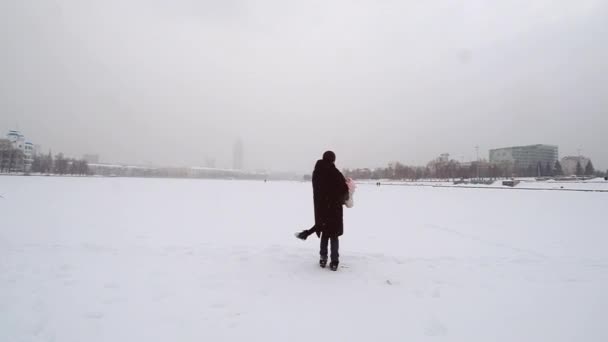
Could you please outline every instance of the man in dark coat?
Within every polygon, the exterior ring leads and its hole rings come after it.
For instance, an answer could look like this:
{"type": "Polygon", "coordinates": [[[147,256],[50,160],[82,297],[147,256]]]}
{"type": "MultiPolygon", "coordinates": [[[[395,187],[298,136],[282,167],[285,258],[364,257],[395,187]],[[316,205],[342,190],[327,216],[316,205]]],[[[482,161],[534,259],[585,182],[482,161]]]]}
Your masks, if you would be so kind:
{"type": "Polygon", "coordinates": [[[339,238],[343,233],[343,205],[348,197],[348,189],[345,178],[342,174],[335,166],[336,155],[331,151],[324,152],[323,159],[317,161],[312,177],[315,221],[315,230],[321,238],[320,247],[320,267],[326,267],[328,256],[328,244],[331,243],[331,256],[330,268],[335,271],[339,263],[339,238]]]}

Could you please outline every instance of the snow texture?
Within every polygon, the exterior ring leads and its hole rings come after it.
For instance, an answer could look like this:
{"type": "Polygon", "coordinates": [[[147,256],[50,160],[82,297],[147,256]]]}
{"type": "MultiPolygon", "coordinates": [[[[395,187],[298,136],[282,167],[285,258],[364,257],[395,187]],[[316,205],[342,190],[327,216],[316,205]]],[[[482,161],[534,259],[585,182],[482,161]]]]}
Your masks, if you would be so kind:
{"type": "Polygon", "coordinates": [[[109,178],[24,177],[0,177],[0,251],[0,341],[93,341],[402,341],[608,341],[608,231],[605,218],[608,193],[547,191],[511,191],[484,189],[358,185],[356,208],[345,210],[345,234],[341,240],[341,267],[337,273],[318,268],[318,239],[313,235],[305,243],[294,238],[293,232],[313,225],[311,183],[109,178]]]}

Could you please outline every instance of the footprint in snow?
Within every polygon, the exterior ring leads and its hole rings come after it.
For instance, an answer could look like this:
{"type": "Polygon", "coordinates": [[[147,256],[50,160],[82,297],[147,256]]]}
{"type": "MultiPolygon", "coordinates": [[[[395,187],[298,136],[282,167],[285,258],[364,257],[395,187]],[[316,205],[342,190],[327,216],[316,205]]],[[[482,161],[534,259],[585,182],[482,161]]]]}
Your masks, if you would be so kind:
{"type": "Polygon", "coordinates": [[[447,334],[447,329],[443,323],[437,319],[436,318],[432,318],[427,324],[427,326],[425,330],[425,334],[428,336],[443,336],[447,334]]]}
{"type": "Polygon", "coordinates": [[[226,304],[222,303],[218,303],[220,302],[216,303],[215,303],[210,306],[211,308],[216,309],[222,309],[226,307],[226,304]]]}
{"type": "Polygon", "coordinates": [[[85,318],[90,319],[100,319],[104,317],[104,314],[100,312],[89,312],[84,315],[85,318]]]}

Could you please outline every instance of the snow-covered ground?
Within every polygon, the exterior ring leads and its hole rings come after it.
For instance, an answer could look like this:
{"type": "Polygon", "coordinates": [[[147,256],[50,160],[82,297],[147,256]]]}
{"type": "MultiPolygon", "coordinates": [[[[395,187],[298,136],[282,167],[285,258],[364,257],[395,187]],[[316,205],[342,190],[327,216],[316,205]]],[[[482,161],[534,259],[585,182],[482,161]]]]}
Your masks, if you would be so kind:
{"type": "Polygon", "coordinates": [[[336,273],[317,267],[317,237],[304,242],[295,239],[292,232],[309,227],[313,221],[310,183],[111,178],[0,177],[0,246],[0,341],[320,341],[417,341],[429,339],[451,341],[608,341],[608,231],[606,223],[607,193],[551,191],[512,191],[481,189],[359,185],[353,209],[345,209],[345,235],[341,240],[341,269],[336,273]]]}

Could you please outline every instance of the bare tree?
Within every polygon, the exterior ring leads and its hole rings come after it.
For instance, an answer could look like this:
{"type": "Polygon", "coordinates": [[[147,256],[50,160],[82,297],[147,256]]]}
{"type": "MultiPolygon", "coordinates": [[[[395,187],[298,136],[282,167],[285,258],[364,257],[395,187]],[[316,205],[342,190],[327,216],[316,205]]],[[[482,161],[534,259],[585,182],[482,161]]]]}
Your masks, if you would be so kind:
{"type": "Polygon", "coordinates": [[[553,174],[556,176],[562,176],[563,174],[563,170],[561,164],[558,159],[555,164],[553,174]]]}
{"type": "Polygon", "coordinates": [[[585,175],[590,176],[594,175],[595,174],[595,170],[593,165],[590,159],[585,168],[585,175]]]}
{"type": "Polygon", "coordinates": [[[576,175],[579,176],[583,175],[584,172],[580,162],[580,161],[581,160],[577,161],[576,170],[576,175]]]}

